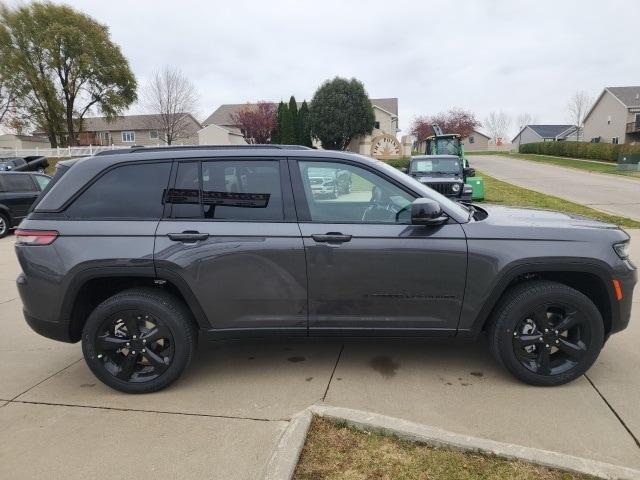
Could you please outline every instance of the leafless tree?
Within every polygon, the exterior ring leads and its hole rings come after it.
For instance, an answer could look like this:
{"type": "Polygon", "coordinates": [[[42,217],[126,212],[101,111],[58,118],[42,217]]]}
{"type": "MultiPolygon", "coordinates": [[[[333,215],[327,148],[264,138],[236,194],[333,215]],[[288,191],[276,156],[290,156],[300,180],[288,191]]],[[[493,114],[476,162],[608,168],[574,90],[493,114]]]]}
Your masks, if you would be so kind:
{"type": "Polygon", "coordinates": [[[490,136],[497,144],[505,138],[509,131],[511,124],[511,118],[504,112],[499,112],[491,111],[484,121],[483,126],[486,129],[490,136]]]}
{"type": "Polygon", "coordinates": [[[523,112],[517,116],[517,126],[518,130],[522,130],[525,126],[533,124],[537,121],[535,117],[527,112],[523,112]]]}
{"type": "Polygon", "coordinates": [[[572,124],[578,127],[577,139],[579,142],[585,118],[593,102],[592,97],[588,95],[588,93],[584,91],[577,91],[570,99],[568,102],[567,107],[569,118],[572,124]]]}
{"type": "Polygon", "coordinates": [[[158,129],[160,139],[170,145],[178,140],[192,137],[195,133],[192,116],[195,110],[198,100],[198,95],[194,86],[188,78],[178,69],[167,66],[163,69],[155,72],[152,79],[148,82],[143,92],[143,96],[147,109],[158,115],[157,125],[149,125],[158,129]]]}

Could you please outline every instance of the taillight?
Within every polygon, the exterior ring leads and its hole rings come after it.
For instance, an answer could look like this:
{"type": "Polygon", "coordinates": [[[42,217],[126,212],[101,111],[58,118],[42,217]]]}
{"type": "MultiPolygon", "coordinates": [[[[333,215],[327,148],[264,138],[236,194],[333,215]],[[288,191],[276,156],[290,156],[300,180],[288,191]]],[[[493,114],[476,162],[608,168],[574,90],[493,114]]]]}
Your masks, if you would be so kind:
{"type": "Polygon", "coordinates": [[[56,239],[59,234],[57,231],[37,230],[33,230],[17,229],[15,232],[16,244],[25,245],[49,245],[56,239]]]}

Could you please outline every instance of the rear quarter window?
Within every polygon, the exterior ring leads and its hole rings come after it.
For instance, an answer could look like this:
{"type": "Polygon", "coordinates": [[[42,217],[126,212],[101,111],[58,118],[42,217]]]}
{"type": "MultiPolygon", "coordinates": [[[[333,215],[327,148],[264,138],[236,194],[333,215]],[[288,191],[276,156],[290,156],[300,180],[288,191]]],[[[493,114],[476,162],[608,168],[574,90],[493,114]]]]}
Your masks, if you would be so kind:
{"type": "Polygon", "coordinates": [[[108,171],[102,175],[77,197],[65,212],[69,218],[76,219],[111,220],[159,219],[163,211],[163,199],[168,182],[171,166],[170,162],[150,163],[119,166],[108,171]]]}

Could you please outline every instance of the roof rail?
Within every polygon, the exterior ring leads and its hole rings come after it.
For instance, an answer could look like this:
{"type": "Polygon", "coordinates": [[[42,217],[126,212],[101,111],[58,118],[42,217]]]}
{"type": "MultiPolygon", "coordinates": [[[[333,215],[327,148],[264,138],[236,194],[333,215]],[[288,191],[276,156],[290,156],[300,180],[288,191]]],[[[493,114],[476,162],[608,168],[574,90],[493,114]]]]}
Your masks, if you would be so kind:
{"type": "Polygon", "coordinates": [[[141,146],[133,146],[129,148],[124,148],[111,150],[107,150],[95,153],[94,156],[99,156],[123,154],[133,153],[156,152],[178,151],[201,150],[223,150],[278,149],[305,150],[313,150],[310,147],[298,145],[261,144],[249,144],[247,145],[208,145],[186,146],[149,147],[141,146]]]}

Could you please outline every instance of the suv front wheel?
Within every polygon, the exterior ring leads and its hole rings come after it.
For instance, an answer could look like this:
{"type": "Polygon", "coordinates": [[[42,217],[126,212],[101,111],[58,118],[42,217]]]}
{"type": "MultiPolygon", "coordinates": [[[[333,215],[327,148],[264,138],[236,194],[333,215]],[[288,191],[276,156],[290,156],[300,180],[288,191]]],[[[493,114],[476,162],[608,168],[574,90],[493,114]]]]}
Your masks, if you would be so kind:
{"type": "Polygon", "coordinates": [[[597,358],[604,342],[604,324],[600,312],[590,299],[580,292],[566,285],[551,281],[530,281],[517,286],[507,292],[496,309],[489,333],[489,342],[493,355],[507,370],[519,379],[532,385],[551,386],[563,384],[573,380],[586,372],[597,358]]]}
{"type": "Polygon", "coordinates": [[[188,310],[182,302],[166,292],[150,288],[137,288],[120,292],[101,303],[90,315],[83,329],[82,346],[85,361],[94,374],[105,384],[115,389],[128,393],[148,393],[163,389],[177,379],[188,365],[194,353],[197,335],[188,310]]]}

